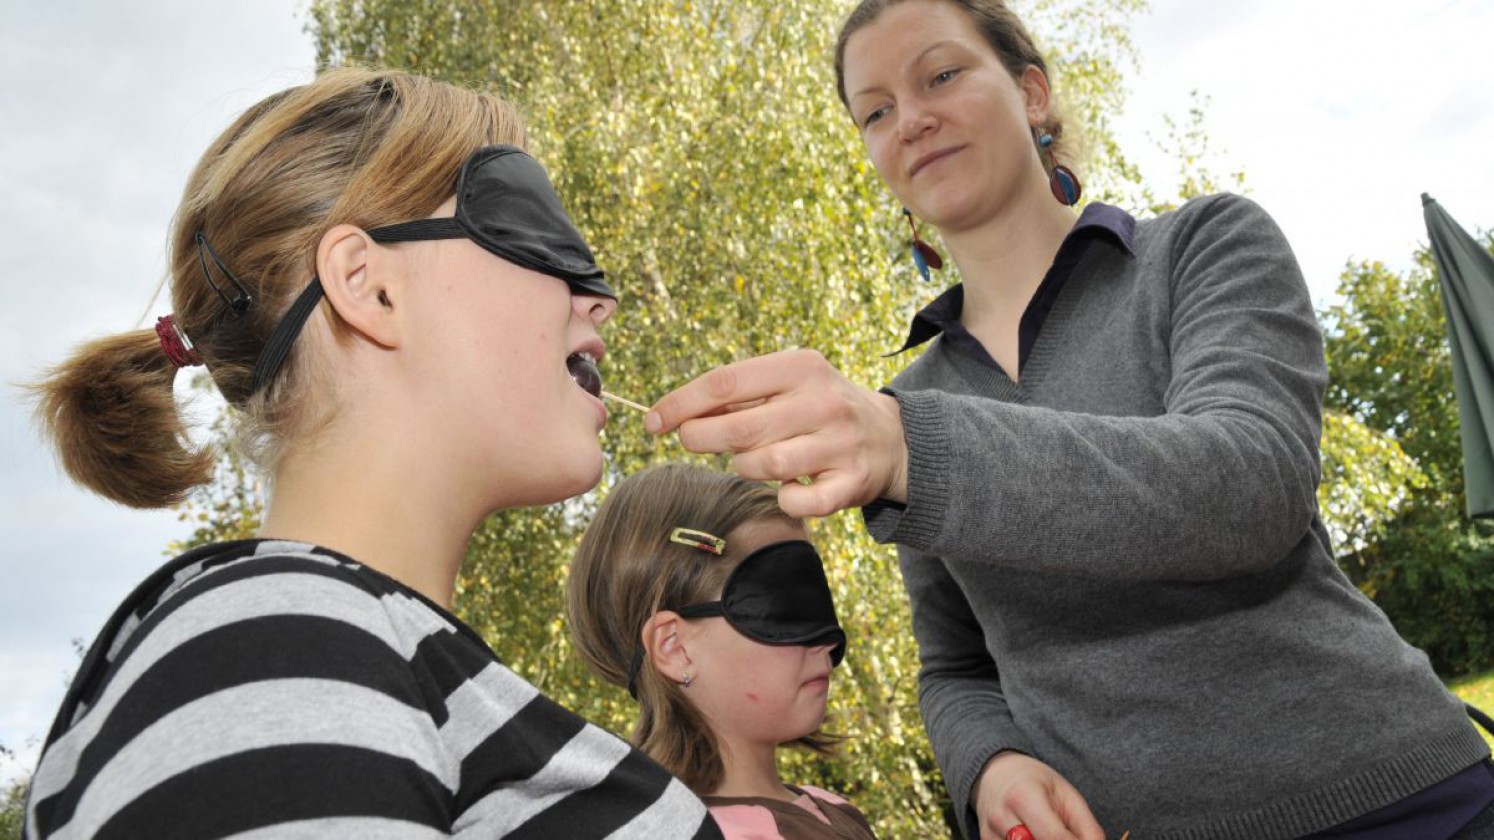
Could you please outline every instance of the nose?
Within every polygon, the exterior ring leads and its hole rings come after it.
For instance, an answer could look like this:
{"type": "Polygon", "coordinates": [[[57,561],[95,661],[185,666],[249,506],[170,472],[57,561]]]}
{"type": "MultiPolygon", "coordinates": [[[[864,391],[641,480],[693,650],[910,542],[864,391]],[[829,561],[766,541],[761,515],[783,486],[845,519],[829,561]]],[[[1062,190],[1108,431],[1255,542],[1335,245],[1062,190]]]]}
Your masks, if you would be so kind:
{"type": "Polygon", "coordinates": [[[937,120],[931,111],[923,106],[915,100],[911,99],[899,104],[898,113],[898,130],[899,138],[905,142],[914,141],[936,127],[937,120]]]}
{"type": "Polygon", "coordinates": [[[611,318],[617,309],[617,301],[611,298],[589,295],[572,295],[573,308],[576,314],[589,320],[596,326],[601,326],[611,318]]]}

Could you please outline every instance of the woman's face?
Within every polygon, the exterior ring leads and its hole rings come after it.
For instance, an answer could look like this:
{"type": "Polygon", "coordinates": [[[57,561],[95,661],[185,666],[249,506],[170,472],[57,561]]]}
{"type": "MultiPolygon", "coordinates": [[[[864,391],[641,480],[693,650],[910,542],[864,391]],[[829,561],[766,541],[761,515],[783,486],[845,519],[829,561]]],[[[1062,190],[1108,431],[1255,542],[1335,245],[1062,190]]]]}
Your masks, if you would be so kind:
{"type": "MultiPolygon", "coordinates": [[[[608,416],[596,392],[600,382],[586,375],[586,357],[599,362],[605,351],[597,329],[614,314],[616,302],[606,298],[573,295],[565,281],[508,263],[467,239],[452,239],[408,249],[412,316],[419,321],[407,380],[415,384],[411,399],[424,403],[423,413],[433,418],[427,443],[442,449],[439,462],[450,465],[456,498],[479,498],[488,510],[560,501],[591,489],[599,479],[603,461],[597,436],[608,416]]],[[[451,215],[455,205],[450,201],[434,215],[451,215]]]]}
{"type": "MultiPolygon", "coordinates": [[[[723,617],[685,620],[681,638],[691,662],[692,685],[685,691],[721,740],[736,745],[771,748],[814,732],[824,720],[832,667],[830,644],[812,646],[768,645],[750,639],[734,629],[723,617]]],[[[749,522],[726,536],[732,552],[745,556],[765,545],[783,541],[809,539],[805,527],[795,522],[774,519],[749,522]]]]}
{"type": "Polygon", "coordinates": [[[1015,80],[963,10],[941,0],[911,0],[891,6],[849,38],[844,53],[844,84],[850,109],[876,169],[902,204],[947,233],[979,225],[1019,196],[1046,194],[1046,180],[1030,133],[1046,116],[1046,87],[1036,90],[1041,73],[1034,68],[1015,80]]]}

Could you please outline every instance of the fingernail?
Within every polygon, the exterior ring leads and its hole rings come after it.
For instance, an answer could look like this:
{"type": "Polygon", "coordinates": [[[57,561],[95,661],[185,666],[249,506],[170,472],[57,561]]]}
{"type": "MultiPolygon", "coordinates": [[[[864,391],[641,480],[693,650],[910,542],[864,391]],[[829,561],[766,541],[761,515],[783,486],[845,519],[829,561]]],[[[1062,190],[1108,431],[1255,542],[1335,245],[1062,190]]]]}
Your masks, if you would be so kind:
{"type": "Polygon", "coordinates": [[[656,434],[663,430],[663,423],[660,415],[656,412],[651,411],[644,417],[644,426],[646,431],[652,434],[656,434]]]}

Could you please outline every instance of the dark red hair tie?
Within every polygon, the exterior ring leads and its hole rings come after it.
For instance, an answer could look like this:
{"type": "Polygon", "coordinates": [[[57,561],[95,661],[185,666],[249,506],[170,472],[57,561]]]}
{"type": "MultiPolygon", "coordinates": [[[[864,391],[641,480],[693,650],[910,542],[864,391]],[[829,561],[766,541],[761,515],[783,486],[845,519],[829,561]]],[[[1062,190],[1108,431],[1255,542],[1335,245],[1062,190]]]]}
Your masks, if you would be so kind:
{"type": "Polygon", "coordinates": [[[174,315],[168,315],[158,318],[155,329],[165,354],[172,364],[179,368],[202,365],[202,361],[196,352],[188,338],[174,322],[174,315]]]}

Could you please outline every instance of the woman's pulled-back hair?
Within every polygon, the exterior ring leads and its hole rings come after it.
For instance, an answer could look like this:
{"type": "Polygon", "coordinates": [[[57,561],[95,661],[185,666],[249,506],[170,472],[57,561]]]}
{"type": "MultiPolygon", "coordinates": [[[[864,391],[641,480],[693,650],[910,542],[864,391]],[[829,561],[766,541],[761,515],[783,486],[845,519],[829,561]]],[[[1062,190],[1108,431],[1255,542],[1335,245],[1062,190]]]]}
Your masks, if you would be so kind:
{"type": "MultiPolygon", "coordinates": [[[[1052,85],[1053,79],[1045,60],[1020,18],[1001,0],[934,0],[956,7],[965,13],[1015,80],[1030,66],[1038,68],[1052,85]]],[[[834,62],[838,96],[849,110],[849,103],[845,85],[845,52],[850,38],[858,31],[874,22],[885,10],[907,0],[861,0],[843,23],[836,44],[834,62]]],[[[1052,151],[1072,168],[1075,164],[1073,151],[1065,141],[1064,120],[1052,96],[1047,121],[1037,129],[1053,135],[1052,151]]],[[[1052,163],[1039,146],[1039,156],[1046,171],[1051,175],[1052,163]]]]}
{"type": "MultiPolygon", "coordinates": [[[[582,539],[572,563],[567,586],[567,610],[574,643],[584,661],[602,680],[626,687],[635,658],[641,654],[645,622],[661,609],[719,599],[728,575],[746,555],[729,536],[745,523],[768,520],[798,523],[779,508],[775,489],[728,474],[681,463],[649,468],[622,481],[610,492],[582,539]],[[680,526],[727,538],[724,556],[669,541],[670,532],[680,526]]],[[[646,653],[635,682],[640,712],[630,740],[700,795],[709,794],[720,785],[724,770],[717,739],[681,687],[650,666],[646,653]]],[[[817,731],[793,742],[824,753],[839,739],[817,731]]]]}
{"type": "MultiPolygon", "coordinates": [[[[253,366],[275,325],[314,276],[316,251],[323,233],[342,223],[366,229],[428,216],[454,192],[456,176],[469,153],[486,144],[525,142],[522,122],[512,107],[499,98],[409,74],[346,67],[325,72],[313,82],[272,95],[250,108],[207,149],[189,179],[170,231],[169,280],[175,325],[185,334],[228,403],[238,410],[241,436],[260,467],[271,470],[287,440],[313,430],[330,400],[308,400],[309,393],[333,389],[335,376],[316,368],[298,341],[275,380],[251,393],[253,366]],[[197,243],[199,233],[244,289],[240,290],[197,243]],[[228,305],[244,291],[253,299],[241,313],[228,305]]],[[[32,390],[39,396],[37,414],[70,477],[108,498],[135,507],[161,507],[180,502],[190,490],[212,478],[213,452],[191,448],[172,391],[177,368],[167,359],[154,329],[145,329],[103,338],[81,346],[32,390]]]]}

